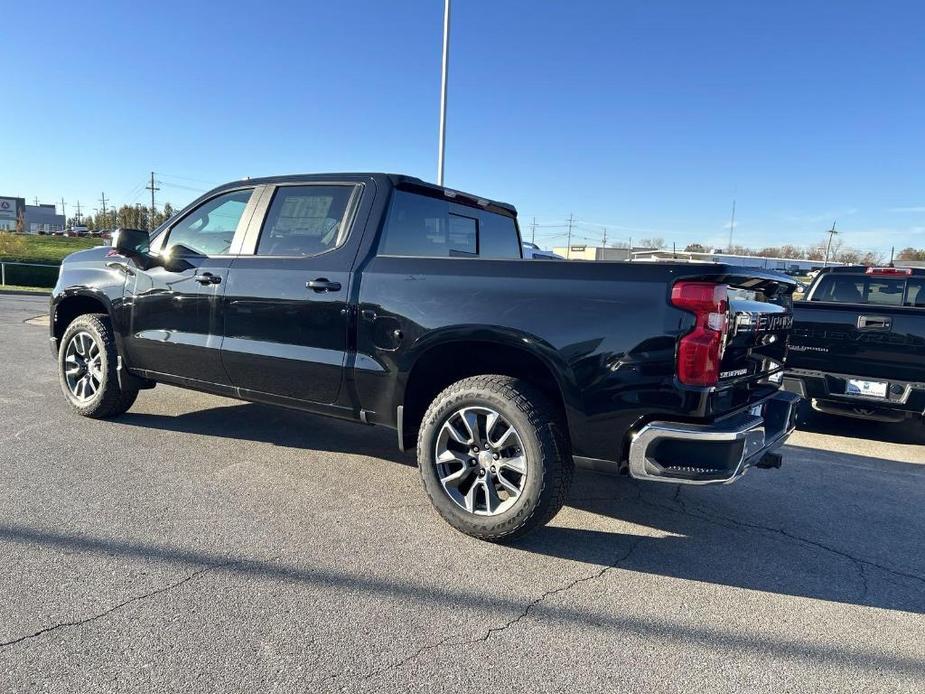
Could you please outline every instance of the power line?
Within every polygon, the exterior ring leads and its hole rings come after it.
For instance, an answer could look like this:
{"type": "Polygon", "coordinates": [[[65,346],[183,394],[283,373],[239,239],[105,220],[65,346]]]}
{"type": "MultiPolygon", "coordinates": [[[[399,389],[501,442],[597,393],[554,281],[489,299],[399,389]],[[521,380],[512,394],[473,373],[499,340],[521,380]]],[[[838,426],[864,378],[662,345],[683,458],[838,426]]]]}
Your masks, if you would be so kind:
{"type": "Polygon", "coordinates": [[[162,172],[158,172],[159,177],[164,178],[169,178],[183,180],[191,182],[207,184],[214,187],[218,184],[214,181],[179,175],[171,174],[162,172]]]}

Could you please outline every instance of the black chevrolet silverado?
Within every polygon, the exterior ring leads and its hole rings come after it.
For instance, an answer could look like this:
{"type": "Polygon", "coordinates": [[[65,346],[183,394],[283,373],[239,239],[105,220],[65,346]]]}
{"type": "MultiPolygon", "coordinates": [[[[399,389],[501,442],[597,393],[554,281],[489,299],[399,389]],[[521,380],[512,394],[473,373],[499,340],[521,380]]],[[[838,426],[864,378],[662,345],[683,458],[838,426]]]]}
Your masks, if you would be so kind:
{"type": "Polygon", "coordinates": [[[120,229],[113,246],[80,251],[65,259],[51,302],[51,341],[65,398],[80,415],[101,418],[125,413],[141,390],[162,383],[394,428],[400,449],[416,448],[423,485],[439,514],[460,531],[488,540],[510,539],[548,521],[563,504],[575,464],[662,482],[701,484],[731,482],[751,466],[778,467],[778,449],[793,429],[795,396],[780,390],[795,283],[783,275],[711,264],[553,263],[524,259],[514,207],[400,175],[351,173],[278,177],[234,182],[210,191],[152,233],[120,229]]]}
{"type": "Polygon", "coordinates": [[[784,387],[810,401],[815,409],[826,413],[877,421],[921,424],[925,411],[925,269],[849,266],[821,270],[807,292],[805,300],[794,303],[794,325],[784,387]]]}

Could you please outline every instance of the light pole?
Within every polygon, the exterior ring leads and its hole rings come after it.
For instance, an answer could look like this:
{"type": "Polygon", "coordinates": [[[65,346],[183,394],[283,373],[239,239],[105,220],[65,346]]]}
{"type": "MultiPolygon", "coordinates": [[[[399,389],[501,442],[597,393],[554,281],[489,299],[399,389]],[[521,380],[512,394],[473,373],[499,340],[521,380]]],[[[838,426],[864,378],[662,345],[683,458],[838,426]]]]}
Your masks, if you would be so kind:
{"type": "Polygon", "coordinates": [[[449,49],[450,21],[450,10],[451,0],[445,0],[445,5],[443,35],[442,75],[438,154],[438,161],[437,184],[443,187],[444,181],[445,148],[446,124],[447,83],[448,77],[449,49]]]}

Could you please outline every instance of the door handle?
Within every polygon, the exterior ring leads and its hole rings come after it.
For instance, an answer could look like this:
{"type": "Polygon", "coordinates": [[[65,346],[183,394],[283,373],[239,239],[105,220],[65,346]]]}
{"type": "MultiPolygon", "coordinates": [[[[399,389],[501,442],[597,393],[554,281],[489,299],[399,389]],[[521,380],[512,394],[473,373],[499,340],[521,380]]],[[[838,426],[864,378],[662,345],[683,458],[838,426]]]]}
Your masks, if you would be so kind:
{"type": "Polygon", "coordinates": [[[858,329],[881,330],[891,330],[892,319],[890,317],[882,316],[866,316],[862,315],[858,317],[857,325],[858,329]]]}
{"type": "Polygon", "coordinates": [[[306,287],[318,293],[327,292],[335,292],[341,290],[341,283],[335,281],[331,281],[324,277],[306,282],[306,287]]]}
{"type": "Polygon", "coordinates": [[[203,285],[220,284],[222,280],[220,276],[212,275],[214,274],[207,272],[203,272],[205,273],[195,275],[193,279],[197,282],[203,285]]]}

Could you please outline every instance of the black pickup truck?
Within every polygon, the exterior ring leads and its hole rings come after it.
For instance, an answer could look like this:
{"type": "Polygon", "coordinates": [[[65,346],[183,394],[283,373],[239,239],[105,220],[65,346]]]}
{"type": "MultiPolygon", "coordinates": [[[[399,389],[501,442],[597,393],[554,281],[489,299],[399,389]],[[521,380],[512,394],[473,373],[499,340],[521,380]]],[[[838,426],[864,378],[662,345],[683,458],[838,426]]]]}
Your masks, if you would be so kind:
{"type": "Polygon", "coordinates": [[[554,263],[524,259],[514,207],[400,175],[354,173],[267,178],[230,183],[207,193],[152,233],[122,229],[112,247],[81,251],[66,258],[51,301],[51,342],[64,395],[79,415],[102,418],[125,413],[141,390],[163,382],[240,399],[274,404],[396,429],[400,449],[416,447],[422,483],[438,512],[458,530],[488,540],[509,539],[549,520],[564,503],[574,464],[629,474],[639,479],[694,484],[731,482],[751,466],[778,467],[778,448],[793,429],[795,396],[780,390],[795,283],[783,275],[710,264],[554,263]]]}
{"type": "Polygon", "coordinates": [[[925,269],[886,267],[848,266],[821,270],[807,291],[805,300],[794,303],[794,326],[785,379],[785,388],[806,398],[814,408],[825,413],[885,422],[914,421],[921,424],[925,407],[925,269]]]}

